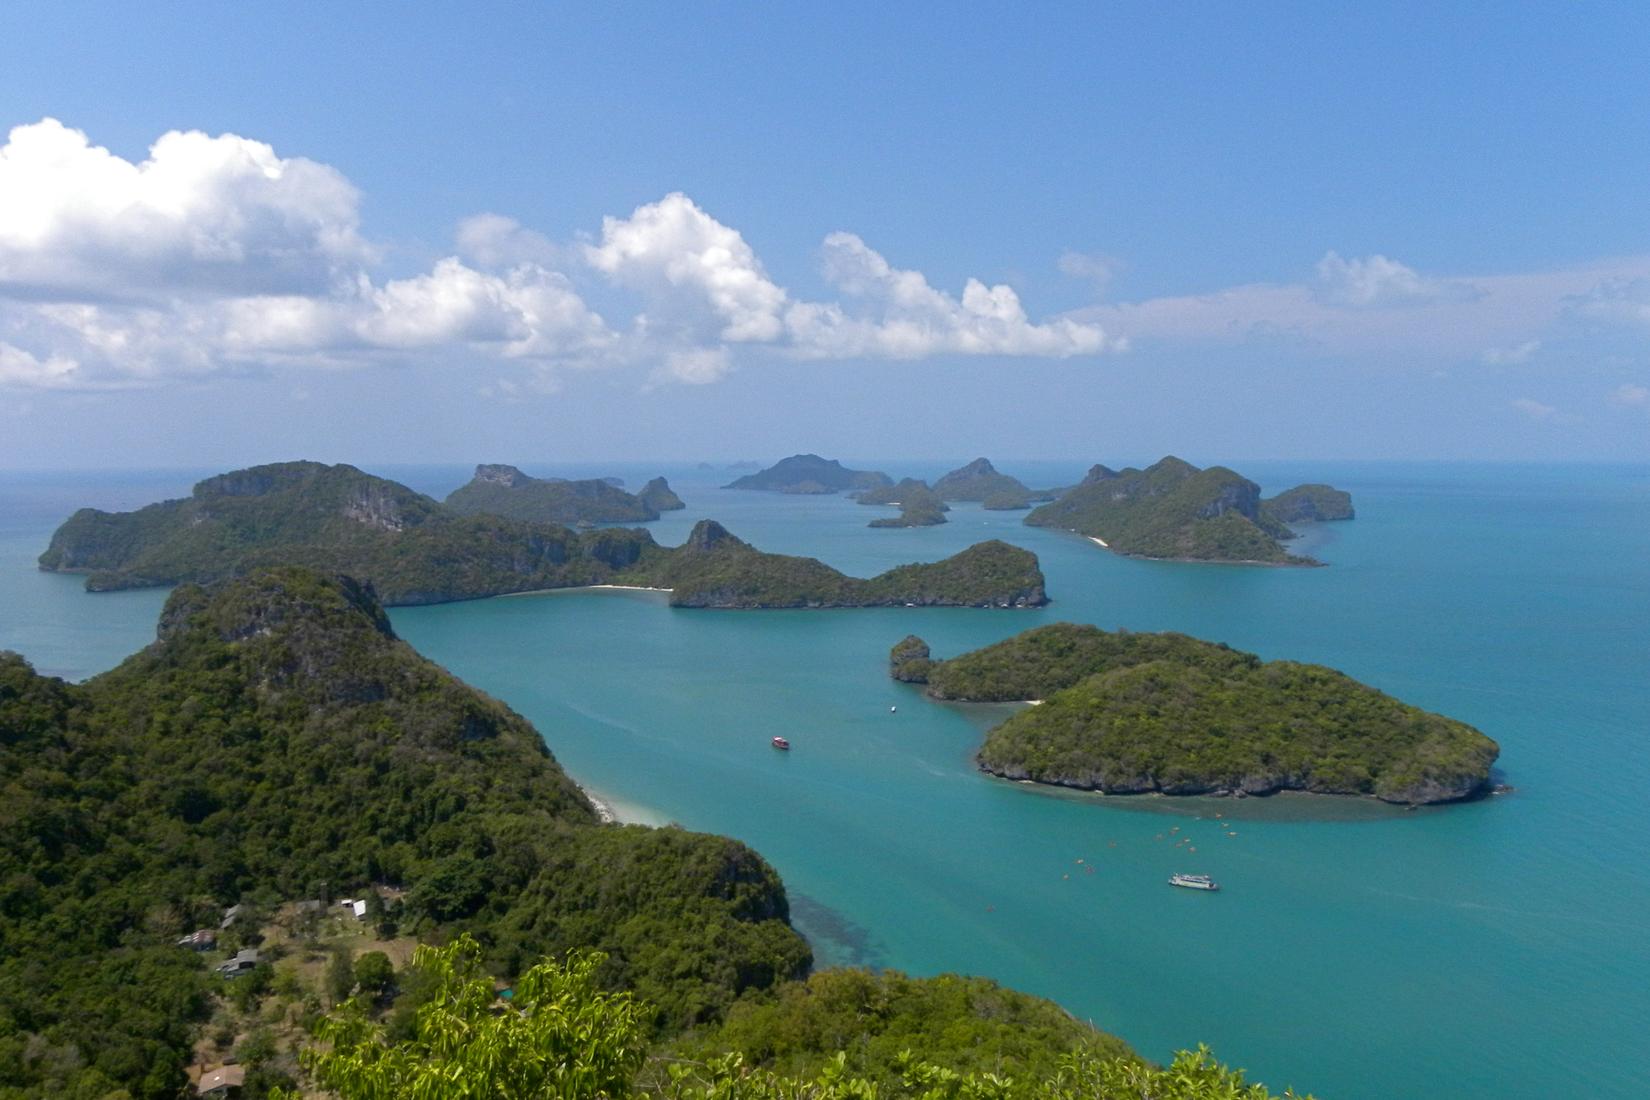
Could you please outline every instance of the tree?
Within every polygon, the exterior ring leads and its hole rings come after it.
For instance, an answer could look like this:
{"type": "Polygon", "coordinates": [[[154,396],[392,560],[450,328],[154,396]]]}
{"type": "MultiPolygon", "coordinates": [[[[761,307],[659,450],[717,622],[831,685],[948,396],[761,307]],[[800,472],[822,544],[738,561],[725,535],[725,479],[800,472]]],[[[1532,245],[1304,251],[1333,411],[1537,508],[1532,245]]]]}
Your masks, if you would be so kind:
{"type": "Polygon", "coordinates": [[[417,1097],[432,1100],[506,1100],[555,1097],[564,1100],[626,1096],[645,1056],[644,1009],[628,995],[600,991],[594,976],[604,957],[597,953],[576,953],[562,966],[546,960],[522,975],[509,1001],[502,1001],[481,965],[481,947],[467,934],[446,947],[419,946],[412,964],[436,982],[435,996],[418,1010],[415,1036],[409,1043],[387,1044],[382,1029],[352,1003],[325,1019],[316,1031],[323,1045],[306,1050],[301,1059],[319,1083],[345,1100],[387,1100],[392,1097],[417,1097]]]}
{"type": "Polygon", "coordinates": [[[354,980],[363,992],[375,996],[383,994],[392,984],[394,977],[394,966],[383,951],[370,951],[361,956],[354,962],[354,980]]]}
{"type": "MultiPolygon", "coordinates": [[[[319,1044],[300,1055],[319,1085],[348,1100],[622,1100],[640,1095],[634,1080],[646,1057],[644,1025],[651,1011],[627,993],[604,993],[593,977],[604,959],[597,953],[574,953],[564,965],[545,960],[522,976],[508,1001],[500,997],[481,967],[481,947],[466,934],[445,948],[419,946],[412,962],[421,979],[434,983],[433,996],[418,1011],[414,1037],[397,1043],[353,1001],[322,1022],[315,1033],[319,1044]]],[[[987,1072],[961,1072],[933,1064],[908,1051],[898,1057],[898,1080],[887,1086],[852,1074],[842,1051],[827,1060],[817,1074],[799,1078],[747,1066],[740,1052],[725,1053],[701,1062],[671,1062],[667,1080],[654,1094],[669,1100],[1275,1100],[1264,1086],[1247,1084],[1242,1071],[1225,1068],[1203,1047],[1179,1055],[1169,1067],[1154,1066],[1135,1057],[1084,1051],[1066,1055],[1053,1074],[1026,1081],[987,1072]]],[[[272,1100],[298,1100],[296,1092],[272,1092],[272,1100]]]]}

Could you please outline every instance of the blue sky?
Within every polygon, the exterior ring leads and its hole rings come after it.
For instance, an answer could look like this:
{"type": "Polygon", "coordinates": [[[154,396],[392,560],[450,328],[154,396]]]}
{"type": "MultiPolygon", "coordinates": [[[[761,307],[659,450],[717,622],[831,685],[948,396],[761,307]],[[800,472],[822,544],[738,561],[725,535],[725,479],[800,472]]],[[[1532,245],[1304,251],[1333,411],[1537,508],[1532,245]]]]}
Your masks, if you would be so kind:
{"type": "Polygon", "coordinates": [[[800,449],[861,456],[1236,460],[1243,457],[1650,459],[1650,10],[1641,5],[1036,5],[629,6],[167,5],[158,12],[63,2],[0,9],[0,290],[0,465],[227,465],[300,456],[354,462],[774,457],[800,449]]]}

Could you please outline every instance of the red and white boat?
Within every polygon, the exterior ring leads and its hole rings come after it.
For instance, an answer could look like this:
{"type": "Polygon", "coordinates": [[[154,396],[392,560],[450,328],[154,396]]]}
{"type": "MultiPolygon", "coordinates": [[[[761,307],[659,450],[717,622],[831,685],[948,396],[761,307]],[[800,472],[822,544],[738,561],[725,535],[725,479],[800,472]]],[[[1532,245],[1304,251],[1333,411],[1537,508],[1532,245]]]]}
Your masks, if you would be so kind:
{"type": "Polygon", "coordinates": [[[781,750],[789,750],[791,746],[789,741],[785,738],[781,736],[773,736],[771,743],[773,748],[781,750]]]}

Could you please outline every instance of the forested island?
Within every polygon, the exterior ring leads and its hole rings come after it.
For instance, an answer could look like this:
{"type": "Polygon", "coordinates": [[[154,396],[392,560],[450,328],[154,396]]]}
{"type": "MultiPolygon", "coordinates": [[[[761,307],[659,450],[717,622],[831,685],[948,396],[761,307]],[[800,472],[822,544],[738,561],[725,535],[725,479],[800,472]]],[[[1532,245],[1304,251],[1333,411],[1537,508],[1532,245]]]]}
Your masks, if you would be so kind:
{"type": "Polygon", "coordinates": [[[164,1100],[186,1091],[207,1064],[233,1063],[247,1098],[329,1084],[343,1097],[452,1094],[413,1087],[413,1080],[481,1082],[548,1073],[569,1100],[627,1097],[667,1081],[678,1100],[801,1095],[932,1095],[916,1082],[952,1080],[961,1096],[1049,1096],[1056,1075],[1098,1100],[1144,1095],[1230,1097],[1240,1077],[1194,1054],[1163,1071],[1052,1005],[977,979],[809,970],[810,949],[790,927],[784,885],[762,857],[734,840],[669,828],[605,825],[526,720],[421,657],[396,636],[369,588],[351,580],[283,566],[208,588],[184,584],[167,599],[154,644],[84,685],[39,676],[16,654],[0,655],[0,1064],[5,1095],[21,1100],[71,1097],[164,1100]],[[380,949],[354,959],[325,910],[340,896],[367,898],[369,931],[389,949],[411,937],[451,945],[397,965],[380,949]],[[501,1029],[542,1025],[545,1062],[490,1057],[501,1029]],[[374,1091],[348,1069],[363,1052],[394,1083],[374,1091]],[[513,1003],[494,992],[515,981],[513,1003]]]}
{"type": "Polygon", "coordinates": [[[943,476],[934,483],[934,492],[945,501],[985,502],[994,498],[1030,501],[1035,494],[1016,478],[999,473],[987,458],[981,457],[943,476]]]}
{"type": "Polygon", "coordinates": [[[831,608],[891,606],[1021,608],[1046,604],[1043,575],[1034,554],[996,540],[980,543],[939,562],[904,565],[868,579],[852,578],[815,559],[763,553],[744,542],[713,521],[701,521],[681,548],[651,556],[622,574],[623,581],[671,589],[672,606],[730,608],[831,608]]]}
{"type": "Polygon", "coordinates": [[[583,524],[645,522],[658,519],[661,511],[685,507],[662,477],[650,481],[640,494],[631,494],[604,479],[533,478],[510,464],[478,464],[472,481],[450,493],[443,503],[454,512],[463,515],[487,514],[525,521],[568,525],[583,524]]]}
{"type": "Polygon", "coordinates": [[[293,462],[251,468],[203,480],[188,498],[159,503],[126,514],[81,509],[57,530],[39,563],[44,570],[87,573],[87,587],[95,591],[221,580],[262,566],[293,564],[354,576],[370,584],[388,605],[428,604],[510,593],[601,584],[672,588],[671,603],[682,607],[1031,606],[1046,601],[1036,555],[998,543],[981,544],[941,562],[905,566],[868,581],[848,577],[812,559],[761,553],[712,522],[701,523],[683,548],[661,547],[645,529],[580,530],[479,512],[467,516],[397,483],[345,465],[293,462]]]}
{"type": "Polygon", "coordinates": [[[1321,485],[1301,486],[1263,502],[1258,485],[1228,468],[1217,466],[1201,469],[1170,455],[1143,470],[1130,467],[1120,471],[1096,464],[1082,482],[1053,501],[1033,510],[1025,519],[1026,524],[1071,530],[1097,540],[1115,553],[1156,559],[1207,562],[1318,565],[1314,559],[1290,554],[1281,543],[1295,536],[1287,524],[1308,519],[1349,519],[1353,515],[1349,494],[1321,485]]]}
{"type": "Polygon", "coordinates": [[[896,484],[860,491],[854,497],[860,504],[897,506],[900,510],[898,517],[883,517],[871,521],[868,526],[874,528],[895,528],[939,525],[947,522],[945,514],[950,508],[926,483],[918,479],[906,478],[896,484]]]}
{"type": "Polygon", "coordinates": [[[928,696],[948,701],[1039,702],[991,729],[976,759],[982,770],[1007,778],[1113,793],[1264,795],[1286,790],[1364,796],[1410,805],[1463,800],[1487,793],[1499,746],[1467,724],[1413,707],[1325,666],[1261,659],[1254,655],[1175,633],[1108,632],[1095,627],[1065,623],[1031,629],[1005,641],[947,660],[935,660],[921,638],[908,637],[890,651],[890,673],[898,680],[925,685],[928,696]]]}
{"type": "Polygon", "coordinates": [[[1314,483],[1301,485],[1262,501],[1262,508],[1274,519],[1287,524],[1311,522],[1349,520],[1356,517],[1350,494],[1327,485],[1314,483]]]}
{"type": "Polygon", "coordinates": [[[853,470],[845,467],[837,460],[828,460],[811,453],[791,456],[761,471],[738,478],[724,487],[730,489],[774,491],[793,494],[818,495],[874,488],[893,484],[893,479],[881,472],[853,470]]]}

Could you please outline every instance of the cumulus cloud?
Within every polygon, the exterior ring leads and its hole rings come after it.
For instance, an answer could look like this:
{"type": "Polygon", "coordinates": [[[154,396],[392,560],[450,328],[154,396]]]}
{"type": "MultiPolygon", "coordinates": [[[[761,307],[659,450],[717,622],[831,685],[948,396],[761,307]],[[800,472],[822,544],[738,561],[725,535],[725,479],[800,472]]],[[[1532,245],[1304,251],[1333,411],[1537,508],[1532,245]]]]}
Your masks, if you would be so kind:
{"type": "Polygon", "coordinates": [[[1543,421],[1552,419],[1559,413],[1557,408],[1530,398],[1519,398],[1509,402],[1512,408],[1535,420],[1543,421]]]}
{"type": "Polygon", "coordinates": [[[524,263],[551,265],[561,261],[563,251],[542,234],[523,226],[515,219],[492,213],[484,213],[462,219],[455,234],[459,256],[486,268],[510,267],[524,263]]]}
{"type": "Polygon", "coordinates": [[[452,255],[422,271],[378,274],[383,256],[359,233],[361,195],[339,171],[237,135],[174,131],[159,137],[141,162],[128,161],[54,119],[13,128],[0,152],[0,387],[62,388],[154,384],[174,378],[290,366],[335,367],[413,359],[461,364],[480,356],[530,365],[529,389],[552,384],[544,371],[567,366],[645,366],[653,379],[703,384],[724,378],[747,349],[796,358],[1088,355],[1117,346],[1093,323],[1064,319],[1033,323],[1012,288],[968,280],[959,298],[932,286],[920,272],[895,268],[852,233],[834,233],[824,241],[825,274],[845,300],[816,303],[795,298],[773,280],[744,236],[678,192],[603,222],[599,241],[563,247],[506,215],[483,212],[458,223],[452,255]],[[615,329],[585,302],[580,279],[604,281],[635,298],[635,314],[615,329]]]}
{"type": "Polygon", "coordinates": [[[960,300],[931,286],[921,272],[896,268],[855,234],[837,231],[826,238],[823,251],[825,278],[851,301],[849,305],[798,303],[787,311],[786,320],[796,350],[806,356],[914,359],[938,354],[1055,357],[1096,354],[1113,347],[1100,326],[1061,318],[1040,325],[1030,321],[1015,291],[1007,285],[987,286],[974,278],[967,281],[960,300]]]}
{"type": "Polygon", "coordinates": [[[323,290],[340,273],[371,258],[371,250],[358,234],[358,192],[334,169],[300,158],[280,158],[269,145],[228,134],[212,137],[200,132],[170,132],[155,142],[146,161],[134,164],[90,143],[86,135],[49,119],[12,129],[0,153],[0,284],[12,293],[47,299],[96,295],[148,298],[156,289],[208,292],[281,292],[323,290]]]}
{"type": "MultiPolygon", "coordinates": [[[[847,301],[820,303],[796,299],[772,280],[742,234],[714,219],[680,192],[638,208],[629,218],[605,218],[601,242],[586,247],[587,262],[620,284],[648,291],[670,290],[686,297],[688,316],[703,316],[690,307],[707,306],[717,323],[716,344],[704,344],[693,354],[667,352],[666,373],[686,381],[710,381],[725,374],[731,362],[724,345],[763,344],[806,359],[868,358],[917,359],[940,355],[985,355],[1052,357],[1095,354],[1113,348],[1100,326],[1062,319],[1039,325],[1030,321],[1013,288],[968,279],[960,299],[932,287],[921,272],[896,268],[855,234],[840,231],[826,236],[822,247],[823,275],[847,301]]],[[[678,310],[662,309],[657,301],[644,318],[648,331],[687,329],[678,310]]]]}
{"type": "Polygon", "coordinates": [[[1473,297],[1479,292],[1469,283],[1458,280],[1445,280],[1423,276],[1407,265],[1378,254],[1366,257],[1347,259],[1330,250],[1316,265],[1316,291],[1320,300],[1330,305],[1357,308],[1427,304],[1473,297]]]}
{"type": "Polygon", "coordinates": [[[629,218],[604,217],[601,244],[586,247],[587,262],[620,283],[655,293],[666,288],[684,294],[692,307],[704,303],[721,322],[719,337],[730,342],[774,341],[783,334],[780,313],[786,301],[786,292],[770,280],[755,254],[740,233],[709,216],[688,197],[678,192],[637,208],[629,218]]]}

